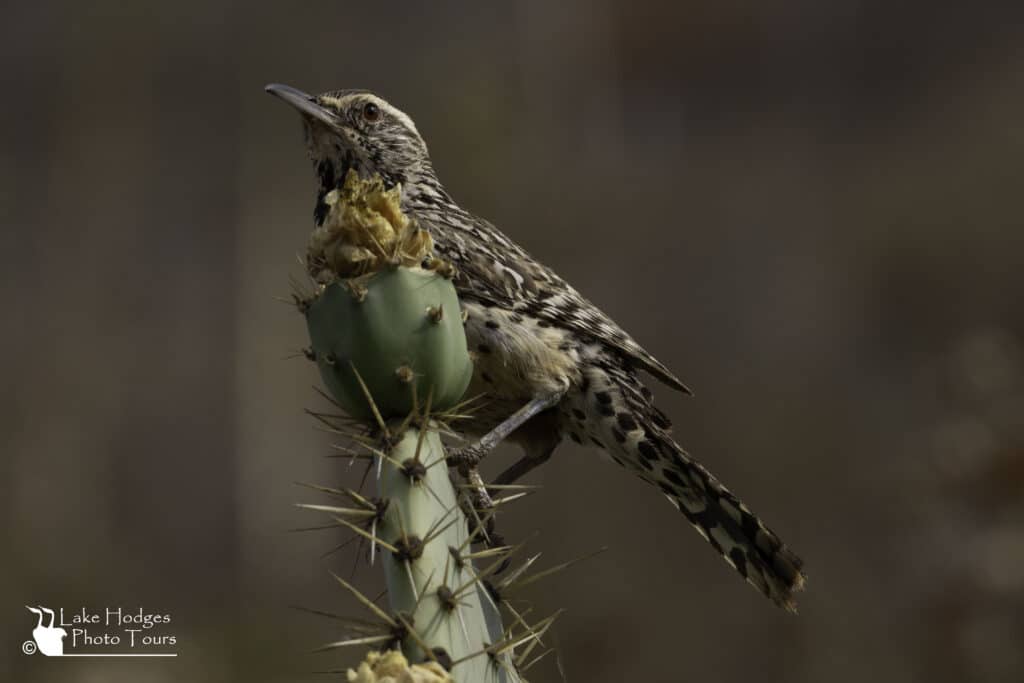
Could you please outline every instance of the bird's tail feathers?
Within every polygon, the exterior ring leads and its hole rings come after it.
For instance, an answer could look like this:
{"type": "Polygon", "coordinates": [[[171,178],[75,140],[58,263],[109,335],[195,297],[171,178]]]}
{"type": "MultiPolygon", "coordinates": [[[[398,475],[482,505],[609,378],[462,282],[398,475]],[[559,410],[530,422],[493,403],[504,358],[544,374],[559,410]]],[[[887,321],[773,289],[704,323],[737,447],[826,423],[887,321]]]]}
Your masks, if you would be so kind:
{"type": "Polygon", "coordinates": [[[650,394],[630,369],[609,363],[601,367],[593,367],[585,377],[586,396],[580,406],[588,411],[588,423],[594,431],[588,435],[602,446],[616,462],[633,470],[643,479],[658,487],[708,542],[745,580],[778,605],[790,611],[797,611],[794,594],[803,587],[805,580],[801,559],[745,505],[687,453],[672,439],[667,418],[653,406],[650,394]]]}
{"type": "Polygon", "coordinates": [[[802,589],[806,578],[802,570],[803,561],[742,502],[672,440],[665,436],[659,446],[664,455],[659,470],[650,473],[650,480],[661,488],[671,502],[712,546],[745,580],[778,605],[792,612],[796,612],[795,593],[802,589]]]}

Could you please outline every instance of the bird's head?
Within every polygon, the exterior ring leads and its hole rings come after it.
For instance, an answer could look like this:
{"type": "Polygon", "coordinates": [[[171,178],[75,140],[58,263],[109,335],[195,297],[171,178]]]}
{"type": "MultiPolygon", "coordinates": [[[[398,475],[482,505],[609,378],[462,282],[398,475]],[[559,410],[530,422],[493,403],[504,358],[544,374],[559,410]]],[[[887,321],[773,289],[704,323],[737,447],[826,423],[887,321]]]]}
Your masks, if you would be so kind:
{"type": "Polygon", "coordinates": [[[324,195],[342,184],[348,171],[352,169],[364,176],[379,174],[387,186],[402,184],[405,196],[414,198],[438,186],[426,145],[409,116],[374,93],[363,90],[340,90],[311,95],[286,85],[270,84],[265,89],[294,107],[302,116],[307,148],[320,182],[316,213],[320,223],[324,195]]]}

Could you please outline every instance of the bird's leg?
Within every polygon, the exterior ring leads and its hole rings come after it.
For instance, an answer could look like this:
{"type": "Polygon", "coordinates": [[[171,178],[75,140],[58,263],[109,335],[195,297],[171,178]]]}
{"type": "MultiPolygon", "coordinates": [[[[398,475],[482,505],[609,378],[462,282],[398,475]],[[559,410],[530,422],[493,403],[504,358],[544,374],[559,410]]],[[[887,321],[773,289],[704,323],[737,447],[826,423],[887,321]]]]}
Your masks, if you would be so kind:
{"type": "Polygon", "coordinates": [[[466,467],[460,466],[458,470],[472,488],[472,493],[470,496],[470,503],[477,511],[485,511],[495,507],[476,465],[466,467]]]}
{"type": "MultiPolygon", "coordinates": [[[[537,396],[483,436],[476,443],[450,452],[448,458],[448,465],[457,467],[473,488],[480,507],[484,509],[493,507],[493,502],[478,472],[479,462],[509,435],[533,417],[557,404],[565,394],[567,387],[537,396]]],[[[535,458],[536,464],[525,464],[521,460],[500,476],[504,477],[513,469],[519,477],[551,456],[549,451],[543,458],[535,458]]]]}
{"type": "Polygon", "coordinates": [[[450,452],[448,458],[449,465],[460,467],[476,468],[480,461],[507,437],[527,421],[547,409],[557,404],[565,394],[567,389],[564,388],[537,396],[483,436],[474,444],[450,452]]]}
{"type": "Polygon", "coordinates": [[[554,443],[542,450],[535,453],[527,453],[526,455],[499,474],[492,483],[499,486],[513,484],[534,469],[549,460],[558,445],[558,440],[554,443]]]}

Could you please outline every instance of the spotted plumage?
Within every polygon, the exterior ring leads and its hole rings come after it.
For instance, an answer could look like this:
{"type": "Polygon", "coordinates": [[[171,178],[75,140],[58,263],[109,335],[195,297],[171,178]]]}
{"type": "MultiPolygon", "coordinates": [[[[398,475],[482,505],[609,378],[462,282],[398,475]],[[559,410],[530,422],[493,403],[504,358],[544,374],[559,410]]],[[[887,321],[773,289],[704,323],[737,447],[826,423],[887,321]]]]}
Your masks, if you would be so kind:
{"type": "Polygon", "coordinates": [[[267,88],[302,112],[307,146],[320,183],[313,215],[318,224],[326,213],[322,198],[341,183],[349,169],[382,176],[389,185],[402,184],[404,210],[433,235],[437,255],[453,263],[457,270],[454,281],[466,314],[465,330],[476,369],[469,391],[487,396],[484,407],[475,412],[466,432],[482,436],[465,461],[473,463],[505,436],[522,445],[527,455],[499,477],[499,482],[512,481],[547,459],[563,439],[595,446],[620,465],[658,488],[725,560],[750,583],[780,606],[795,609],[793,593],[803,587],[802,561],[741,502],[672,440],[670,420],[657,408],[639,373],[646,372],[678,391],[688,391],[682,382],[593,304],[492,225],[458,206],[437,178],[424,142],[411,118],[368,90],[344,90],[310,96],[285,86],[267,88]]]}

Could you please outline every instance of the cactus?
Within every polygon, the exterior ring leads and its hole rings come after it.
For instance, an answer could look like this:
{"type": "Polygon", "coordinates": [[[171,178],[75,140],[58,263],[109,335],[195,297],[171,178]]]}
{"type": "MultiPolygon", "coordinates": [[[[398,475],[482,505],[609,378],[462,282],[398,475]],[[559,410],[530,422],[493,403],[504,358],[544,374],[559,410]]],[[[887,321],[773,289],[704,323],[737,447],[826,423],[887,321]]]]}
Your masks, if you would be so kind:
{"type": "Polygon", "coordinates": [[[516,681],[509,658],[500,665],[489,657],[474,655],[487,652],[489,644],[502,641],[503,631],[496,609],[473,563],[470,529],[444,463],[445,456],[436,427],[426,426],[404,430],[382,465],[378,485],[379,499],[389,501],[377,530],[377,537],[391,540],[383,559],[389,602],[394,613],[409,616],[408,626],[416,635],[405,639],[402,650],[411,661],[435,660],[451,670],[459,681],[516,681]]]}
{"type": "MultiPolygon", "coordinates": [[[[365,416],[378,438],[360,437],[372,456],[378,496],[372,500],[350,491],[348,497],[357,507],[306,506],[333,514],[338,523],[359,533],[371,543],[371,559],[379,547],[388,590],[389,612],[373,610],[382,623],[377,636],[355,638],[355,642],[399,647],[410,662],[432,663],[452,672],[455,681],[518,681],[497,608],[482,580],[488,572],[476,569],[471,544],[473,536],[486,533],[480,520],[467,520],[468,499],[459,495],[451,479],[432,406],[437,395],[442,409],[454,409],[468,381],[471,365],[451,283],[437,274],[396,266],[359,283],[366,290],[357,298],[350,283],[327,286],[305,309],[315,356],[324,380],[337,403],[353,416],[365,416]],[[444,325],[445,316],[432,313],[437,308],[451,310],[455,325],[444,325]],[[395,368],[416,367],[416,377],[403,377],[395,368]],[[435,308],[421,305],[427,300],[440,302],[435,308]]],[[[484,553],[500,565],[507,549],[499,548],[484,553]]],[[[351,585],[339,578],[340,583],[367,603],[351,585]]]]}
{"type": "MultiPolygon", "coordinates": [[[[344,505],[301,505],[330,515],[337,524],[356,533],[370,546],[370,563],[380,554],[386,580],[389,609],[381,608],[338,575],[334,578],[375,616],[374,623],[361,619],[342,620],[351,636],[323,647],[366,646],[402,653],[370,654],[357,670],[348,670],[349,681],[366,682],[390,680],[519,683],[521,671],[545,654],[541,638],[558,614],[529,625],[504,598],[507,593],[561,567],[523,578],[536,556],[497,580],[517,548],[504,547],[493,533],[493,509],[476,510],[466,489],[453,483],[440,435],[466,406],[460,402],[473,372],[450,266],[430,257],[431,240],[399,211],[400,188],[385,190],[379,179],[362,180],[350,172],[342,188],[327,195],[330,212],[311,237],[305,265],[316,290],[296,293],[296,303],[305,315],[312,346],[304,355],[316,361],[332,401],[356,421],[354,425],[324,414],[313,413],[334,431],[347,434],[363,452],[344,451],[353,458],[364,458],[375,475],[376,498],[346,489],[313,487],[346,501],[344,505]],[[514,618],[511,629],[502,625],[500,605],[514,618]],[[484,540],[487,547],[474,551],[471,544],[484,540]]],[[[499,505],[526,494],[517,492],[494,502],[499,505]]]]}
{"type": "Polygon", "coordinates": [[[472,373],[455,290],[451,283],[433,271],[404,267],[392,267],[359,279],[332,283],[315,299],[309,302],[306,314],[313,355],[328,390],[349,415],[363,419],[373,419],[361,385],[372,387],[373,402],[385,418],[408,415],[414,408],[414,400],[431,394],[433,405],[440,410],[449,409],[460,400],[469,383],[472,373]]]}

